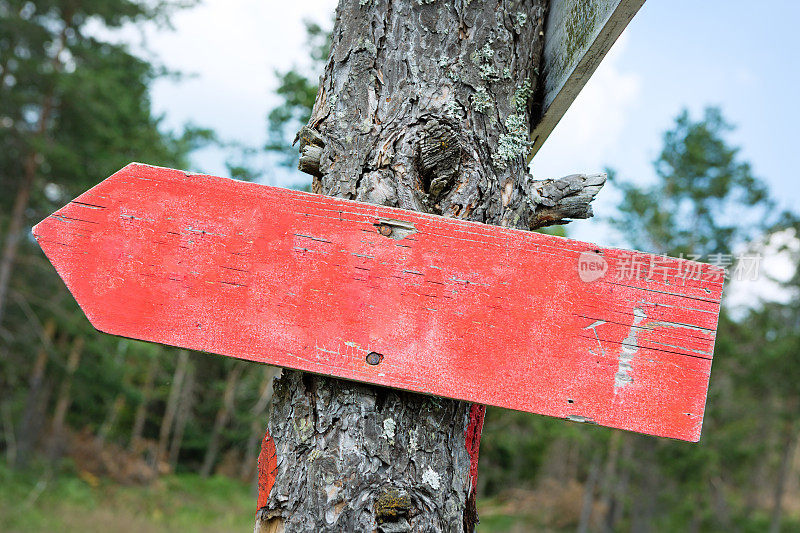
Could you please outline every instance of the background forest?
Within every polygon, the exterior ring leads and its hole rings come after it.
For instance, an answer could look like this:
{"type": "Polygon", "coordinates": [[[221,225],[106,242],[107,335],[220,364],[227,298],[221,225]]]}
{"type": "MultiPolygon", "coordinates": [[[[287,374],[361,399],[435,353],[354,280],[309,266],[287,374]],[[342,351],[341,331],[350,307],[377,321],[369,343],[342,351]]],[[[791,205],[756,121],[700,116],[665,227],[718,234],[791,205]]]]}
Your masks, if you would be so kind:
{"type": "MultiPolygon", "coordinates": [[[[248,163],[254,153],[273,153],[269,161],[295,166],[294,133],[306,121],[316,94],[316,75],[297,68],[279,73],[281,104],[269,114],[267,146],[245,148],[220,141],[212,131],[192,126],[169,132],[151,107],[150,88],[158,77],[179,75],[133,53],[127,45],[98,37],[97,27],[112,30],[127,24],[168,24],[171,14],[193,2],[141,2],[129,0],[0,0],[0,455],[0,531],[131,529],[136,531],[187,530],[244,530],[253,527],[255,465],[271,397],[275,368],[98,334],[89,324],[29,234],[31,225],[130,161],[185,168],[194,150],[211,143],[230,154],[229,174],[253,180],[272,171],[248,163]]],[[[711,107],[699,116],[679,112],[652,167],[656,179],[643,185],[609,171],[618,206],[602,215],[630,246],[649,252],[698,257],[728,267],[732,286],[752,273],[752,257],[791,265],[792,277],[770,281],[774,297],[743,306],[726,306],[720,321],[703,437],[696,445],[489,408],[482,441],[479,480],[480,531],[800,531],[800,272],[800,224],[796,213],[777,210],[774,197],[729,140],[732,129],[719,109],[711,107]]],[[[315,24],[308,24],[309,54],[320,73],[328,52],[327,32],[315,24]]]]}

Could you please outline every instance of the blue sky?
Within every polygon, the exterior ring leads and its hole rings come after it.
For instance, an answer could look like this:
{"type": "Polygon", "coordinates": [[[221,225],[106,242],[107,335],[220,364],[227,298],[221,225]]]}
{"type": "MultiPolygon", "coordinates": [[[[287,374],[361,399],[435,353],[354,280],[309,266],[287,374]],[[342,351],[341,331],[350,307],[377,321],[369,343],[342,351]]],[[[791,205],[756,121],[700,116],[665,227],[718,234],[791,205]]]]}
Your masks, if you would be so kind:
{"type": "MultiPolygon", "coordinates": [[[[800,83],[800,46],[795,39],[794,22],[800,15],[800,2],[786,0],[762,2],[759,7],[739,1],[666,1],[648,0],[534,161],[534,174],[553,175],[590,170],[607,165],[618,170],[620,177],[642,183],[653,179],[652,162],[659,154],[662,133],[672,125],[675,116],[685,107],[697,118],[706,105],[718,105],[736,129],[730,136],[730,141],[741,148],[741,156],[752,163],[756,174],[768,183],[784,207],[800,208],[800,179],[796,176],[794,156],[800,136],[797,131],[800,115],[796,97],[800,83]]],[[[602,191],[595,211],[602,214],[612,208],[615,198],[611,191],[602,191]]],[[[599,238],[575,224],[576,237],[604,241],[603,234],[599,238]]]]}
{"type": "MultiPolygon", "coordinates": [[[[800,208],[800,180],[796,174],[800,118],[797,96],[800,90],[800,47],[796,40],[796,21],[800,19],[800,1],[774,0],[758,3],[730,0],[648,0],[534,160],[533,173],[540,177],[555,177],[576,172],[594,172],[610,165],[623,178],[643,183],[653,179],[652,164],[661,146],[661,136],[684,106],[698,118],[705,105],[719,105],[727,119],[737,127],[729,140],[742,148],[742,157],[752,163],[756,174],[766,180],[784,207],[800,208]]],[[[159,82],[153,94],[154,105],[174,127],[189,121],[217,129],[222,136],[258,146],[265,141],[265,115],[277,101],[271,93],[276,84],[273,71],[306,62],[302,19],[309,18],[328,24],[337,0],[306,0],[277,7],[259,0],[206,0],[204,5],[175,17],[176,32],[149,34],[149,47],[170,67],[197,74],[183,83],[159,82]]],[[[225,175],[220,154],[207,150],[195,159],[196,170],[225,175]]],[[[573,236],[606,244],[616,244],[592,223],[574,224],[573,236]]],[[[615,201],[612,191],[603,191],[595,209],[599,214],[612,209],[615,201]]],[[[287,185],[294,177],[279,170],[267,177],[268,184],[287,185]]]]}

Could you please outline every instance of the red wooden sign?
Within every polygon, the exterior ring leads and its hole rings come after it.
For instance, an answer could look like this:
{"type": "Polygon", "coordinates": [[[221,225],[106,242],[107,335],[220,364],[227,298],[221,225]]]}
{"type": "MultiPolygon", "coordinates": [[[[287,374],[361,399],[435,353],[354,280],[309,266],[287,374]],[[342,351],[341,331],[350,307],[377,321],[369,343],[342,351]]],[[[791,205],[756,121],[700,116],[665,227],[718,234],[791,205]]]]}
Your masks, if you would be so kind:
{"type": "Polygon", "coordinates": [[[95,328],[107,333],[294,368],[344,378],[679,439],[699,440],[722,290],[722,270],[705,264],[596,246],[567,239],[167,169],[132,163],[35,226],[34,235],[95,328]]]}

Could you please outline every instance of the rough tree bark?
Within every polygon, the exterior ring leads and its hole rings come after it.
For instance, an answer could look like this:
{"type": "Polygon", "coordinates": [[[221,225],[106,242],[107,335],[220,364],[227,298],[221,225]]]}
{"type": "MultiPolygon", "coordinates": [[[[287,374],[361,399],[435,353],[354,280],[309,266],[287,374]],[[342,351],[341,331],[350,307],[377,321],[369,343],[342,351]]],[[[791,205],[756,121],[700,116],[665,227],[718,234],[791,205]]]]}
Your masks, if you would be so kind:
{"type": "MultiPolygon", "coordinates": [[[[313,192],[486,223],[532,229],[568,219],[591,217],[590,203],[604,182],[604,176],[572,176],[558,180],[534,181],[527,172],[526,158],[542,53],[546,0],[340,0],[332,36],[332,48],[309,124],[299,132],[300,168],[313,175],[313,192]]],[[[473,531],[476,520],[475,495],[477,448],[484,412],[480,406],[284,370],[276,385],[268,432],[273,437],[277,461],[274,484],[260,507],[256,522],[256,531],[473,531]]]]}

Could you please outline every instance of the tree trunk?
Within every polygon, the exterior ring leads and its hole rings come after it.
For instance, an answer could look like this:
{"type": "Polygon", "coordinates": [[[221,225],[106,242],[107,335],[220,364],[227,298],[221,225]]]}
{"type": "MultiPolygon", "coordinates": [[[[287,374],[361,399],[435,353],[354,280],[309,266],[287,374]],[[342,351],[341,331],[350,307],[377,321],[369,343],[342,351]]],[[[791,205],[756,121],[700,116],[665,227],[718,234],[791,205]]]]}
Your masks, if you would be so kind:
{"type": "MultiPolygon", "coordinates": [[[[766,503],[765,494],[769,492],[768,481],[769,477],[767,460],[756,461],[749,477],[749,482],[744,489],[745,497],[743,514],[746,519],[750,520],[755,512],[761,509],[766,503]]],[[[772,416],[759,416],[757,423],[757,427],[754,434],[759,436],[760,441],[767,450],[778,446],[780,437],[779,422],[772,416]]],[[[775,394],[771,394],[770,401],[773,412],[779,409],[775,394]]]]}
{"type": "Polygon", "coordinates": [[[595,500],[595,492],[598,479],[600,475],[600,469],[601,457],[599,453],[596,453],[592,461],[588,477],[584,487],[582,507],[579,522],[577,529],[577,533],[589,533],[591,526],[591,520],[593,512],[595,500]]]}
{"type": "Polygon", "coordinates": [[[138,404],[134,418],[134,422],[129,443],[129,449],[133,451],[137,450],[141,441],[147,414],[147,408],[152,394],[155,377],[158,367],[158,358],[152,357],[148,365],[142,390],[142,395],[140,403],[138,404]]]}
{"type": "Polygon", "coordinates": [[[374,386],[357,384],[285,369],[275,385],[275,395],[269,423],[269,434],[281,436],[275,439],[278,472],[266,506],[261,511],[257,530],[264,531],[384,531],[463,531],[468,498],[472,498],[472,513],[466,519],[474,520],[474,491],[474,464],[470,451],[478,451],[465,433],[470,423],[483,418],[483,412],[470,414],[470,404],[374,386]],[[294,510],[278,515],[277,508],[294,510]]]}
{"type": "Polygon", "coordinates": [[[781,526],[783,507],[783,498],[787,480],[787,476],[791,466],[791,457],[795,444],[796,436],[794,420],[790,419],[785,422],[783,444],[781,452],[781,459],[774,488],[773,497],[773,505],[770,528],[770,533],[779,533],[781,526]]]}
{"type": "Polygon", "coordinates": [[[188,351],[184,350],[180,350],[177,364],[173,376],[172,383],[160,429],[157,453],[156,457],[158,461],[166,460],[166,456],[170,433],[172,428],[182,385],[185,375],[188,362],[188,351]]]}
{"type": "Polygon", "coordinates": [[[631,507],[631,524],[630,529],[632,533],[647,533],[654,530],[653,526],[658,510],[657,502],[659,490],[663,481],[659,466],[656,460],[656,444],[645,440],[647,437],[636,436],[634,446],[636,453],[633,467],[637,473],[637,485],[634,498],[631,507]]]}
{"type": "Polygon", "coordinates": [[[125,395],[121,393],[116,395],[114,401],[113,401],[106,417],[98,432],[98,439],[100,443],[104,443],[113,429],[121,412],[125,405],[125,395]]]}
{"type": "Polygon", "coordinates": [[[731,514],[726,495],[726,486],[721,476],[717,474],[709,480],[709,484],[714,514],[719,528],[728,531],[735,532],[740,530],[731,518],[731,514]]]}
{"type": "Polygon", "coordinates": [[[53,416],[52,427],[52,433],[50,451],[50,460],[54,462],[60,459],[64,447],[63,438],[63,431],[65,423],[65,418],[71,402],[71,388],[73,376],[78,366],[83,348],[84,341],[83,337],[76,337],[73,342],[66,365],[66,373],[60,385],[53,416]]]}
{"type": "Polygon", "coordinates": [[[19,434],[16,457],[16,466],[20,468],[26,467],[32,451],[38,439],[42,425],[41,399],[44,386],[44,374],[52,341],[56,327],[55,322],[50,318],[43,327],[42,344],[35,360],[29,380],[29,386],[22,418],[20,424],[19,434]]]}
{"type": "Polygon", "coordinates": [[[200,472],[200,475],[205,478],[211,475],[218,454],[221,434],[224,429],[227,425],[234,408],[236,386],[240,375],[243,369],[243,365],[237,364],[229,372],[226,381],[222,404],[215,418],[215,423],[211,435],[209,439],[209,443],[200,472]]]}
{"type": "Polygon", "coordinates": [[[620,473],[615,484],[611,508],[607,518],[606,531],[616,531],[619,523],[623,520],[626,508],[625,503],[626,502],[631,473],[630,463],[634,449],[634,441],[628,433],[622,436],[623,442],[620,469],[620,473]]]}
{"type": "Polygon", "coordinates": [[[11,410],[9,402],[0,403],[0,411],[2,411],[3,427],[3,433],[5,442],[6,460],[8,466],[12,467],[16,464],[17,450],[17,443],[12,416],[10,410],[11,410]]]}
{"type": "Polygon", "coordinates": [[[191,409],[195,399],[194,390],[194,365],[189,361],[188,368],[181,392],[175,423],[175,427],[169,449],[169,462],[170,468],[173,472],[177,465],[184,432],[187,423],[191,413],[191,409]]]}
{"type": "MultiPolygon", "coordinates": [[[[29,204],[30,196],[37,173],[44,157],[36,151],[32,151],[25,159],[23,166],[23,172],[13,207],[0,261],[0,325],[2,325],[9,286],[24,223],[25,215],[25,210],[29,204]]],[[[40,140],[46,138],[48,123],[55,106],[55,86],[51,88],[42,101],[34,137],[40,140]]],[[[65,48],[68,32],[73,30],[72,25],[72,10],[68,8],[64,13],[65,24],[59,36],[58,45],[55,52],[51,57],[50,67],[54,73],[60,72],[64,66],[61,60],[61,55],[65,48]]],[[[7,71],[3,70],[4,79],[7,71]]]]}
{"type": "Polygon", "coordinates": [[[11,276],[22,232],[25,210],[29,202],[31,191],[38,166],[35,154],[31,154],[25,161],[24,168],[24,174],[20,182],[12,209],[11,216],[5,238],[2,254],[0,258],[0,325],[2,324],[11,276]]]}
{"type": "MultiPolygon", "coordinates": [[[[300,131],[300,168],[314,175],[313,192],[484,223],[531,229],[569,218],[591,217],[589,204],[605,179],[599,176],[577,176],[535,183],[525,169],[541,58],[546,0],[340,0],[333,32],[331,52],[308,126],[300,131]]],[[[278,382],[267,432],[274,438],[277,455],[276,480],[258,513],[256,531],[472,531],[476,520],[475,493],[477,450],[484,409],[473,409],[468,403],[423,396],[285,370],[278,382]]]]}
{"type": "Polygon", "coordinates": [[[612,520],[615,508],[614,492],[617,484],[616,479],[618,476],[617,469],[617,465],[622,435],[620,431],[613,431],[610,436],[607,455],[600,490],[600,508],[604,514],[603,525],[603,531],[610,533],[614,528],[612,520]]]}
{"type": "Polygon", "coordinates": [[[123,375],[121,387],[121,391],[117,393],[98,432],[97,439],[100,443],[104,443],[116,425],[119,416],[126,404],[126,396],[125,392],[130,382],[130,366],[125,364],[128,344],[121,342],[118,344],[115,364],[129,371],[123,375]]]}

